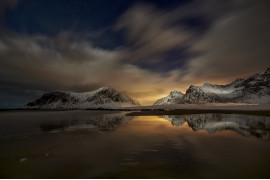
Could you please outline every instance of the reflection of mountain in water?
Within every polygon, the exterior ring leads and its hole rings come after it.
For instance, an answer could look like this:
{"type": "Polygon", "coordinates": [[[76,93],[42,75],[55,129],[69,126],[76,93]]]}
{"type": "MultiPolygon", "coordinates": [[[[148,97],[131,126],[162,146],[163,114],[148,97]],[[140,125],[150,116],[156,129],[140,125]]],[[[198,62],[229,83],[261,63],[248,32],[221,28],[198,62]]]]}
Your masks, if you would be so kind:
{"type": "Polygon", "coordinates": [[[123,114],[95,114],[97,115],[90,116],[86,118],[77,119],[75,120],[64,120],[56,122],[52,121],[45,123],[40,125],[41,130],[45,132],[60,131],[70,131],[74,130],[91,129],[96,129],[100,131],[112,131],[116,129],[118,127],[126,123],[132,119],[132,117],[130,116],[126,116],[123,114]]]}
{"type": "Polygon", "coordinates": [[[181,126],[186,121],[193,131],[197,131],[203,129],[207,130],[210,134],[220,130],[232,130],[237,132],[244,136],[255,136],[264,140],[270,140],[270,118],[261,116],[252,116],[232,114],[196,114],[192,115],[172,115],[160,116],[167,120],[171,121],[173,126],[181,126]]]}

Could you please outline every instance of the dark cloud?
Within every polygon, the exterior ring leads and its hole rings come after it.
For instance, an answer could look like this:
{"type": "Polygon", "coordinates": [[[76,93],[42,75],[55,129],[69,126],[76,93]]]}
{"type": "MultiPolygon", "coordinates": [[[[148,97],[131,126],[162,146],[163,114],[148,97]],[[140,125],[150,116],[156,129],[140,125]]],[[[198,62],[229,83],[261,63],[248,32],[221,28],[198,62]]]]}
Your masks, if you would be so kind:
{"type": "MultiPolygon", "coordinates": [[[[31,94],[33,98],[42,92],[51,90],[84,91],[93,90],[102,86],[110,86],[133,97],[145,105],[151,104],[158,98],[166,95],[174,89],[184,91],[192,84],[201,84],[206,81],[220,84],[231,81],[238,77],[244,77],[263,70],[270,66],[268,58],[270,54],[269,1],[245,1],[239,0],[219,1],[193,1],[184,5],[170,9],[161,9],[149,4],[135,4],[122,15],[115,25],[116,29],[124,33],[126,44],[109,49],[95,46],[96,40],[103,36],[106,31],[78,33],[63,31],[54,36],[36,34],[32,35],[18,34],[0,30],[0,90],[2,102],[6,103],[9,96],[16,100],[18,94],[29,99],[31,94]],[[175,66],[165,72],[155,71],[150,67],[156,64],[163,66],[170,64],[175,66]],[[178,51],[189,55],[184,59],[177,55],[170,63],[166,57],[178,51]],[[141,62],[148,63],[148,67],[142,67],[141,62]],[[204,24],[204,26],[194,23],[195,20],[204,24]]],[[[23,97],[21,102],[27,101],[23,97]]]]}
{"type": "Polygon", "coordinates": [[[236,1],[238,6],[232,11],[213,23],[210,29],[202,36],[194,44],[190,49],[192,52],[201,53],[196,58],[190,59],[188,64],[189,72],[187,79],[192,80],[199,76],[201,81],[217,81],[221,79],[229,81],[233,80],[236,77],[245,77],[257,72],[264,70],[270,66],[269,55],[270,57],[270,48],[269,44],[270,40],[270,10],[269,1],[259,0],[261,1],[236,1]],[[240,3],[243,6],[239,6],[240,3]]]}
{"type": "MultiPolygon", "coordinates": [[[[160,84],[167,84],[170,78],[165,78],[161,75],[150,70],[144,70],[134,65],[122,61],[123,52],[120,50],[109,50],[93,47],[90,42],[79,38],[74,38],[71,33],[64,33],[53,37],[33,35],[31,36],[25,35],[7,34],[0,37],[0,78],[1,85],[8,85],[20,91],[31,90],[47,91],[52,90],[85,91],[93,90],[102,86],[110,86],[124,92],[129,92],[134,94],[138,91],[143,92],[149,91],[149,89],[159,89],[160,84]]],[[[158,94],[155,90],[150,98],[152,98],[158,94]]],[[[138,100],[145,101],[147,97],[138,100]]],[[[6,90],[1,87],[2,93],[6,90]]]]}
{"type": "Polygon", "coordinates": [[[173,49],[180,49],[187,45],[187,43],[191,40],[193,33],[192,31],[188,31],[184,28],[175,24],[175,22],[179,20],[179,18],[170,18],[173,12],[161,10],[152,5],[148,4],[136,4],[125,12],[119,20],[116,26],[116,29],[123,30],[127,41],[127,49],[129,57],[128,56],[129,61],[133,62],[142,61],[146,61],[151,64],[156,63],[162,60],[162,56],[167,52],[173,49]]]}
{"type": "Polygon", "coordinates": [[[3,15],[6,8],[10,8],[15,6],[20,1],[18,0],[1,0],[0,3],[0,16],[2,16],[3,15]]]}

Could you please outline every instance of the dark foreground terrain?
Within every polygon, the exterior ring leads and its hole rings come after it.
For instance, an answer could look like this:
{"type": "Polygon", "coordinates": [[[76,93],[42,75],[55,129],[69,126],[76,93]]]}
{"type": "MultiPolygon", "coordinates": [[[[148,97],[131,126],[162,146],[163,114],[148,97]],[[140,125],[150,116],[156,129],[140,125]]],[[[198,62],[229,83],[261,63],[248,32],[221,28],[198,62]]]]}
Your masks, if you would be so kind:
{"type": "Polygon", "coordinates": [[[93,110],[53,111],[24,111],[0,111],[0,178],[270,178],[270,117],[268,111],[244,112],[233,111],[193,110],[146,110],[137,112],[93,110]]]}

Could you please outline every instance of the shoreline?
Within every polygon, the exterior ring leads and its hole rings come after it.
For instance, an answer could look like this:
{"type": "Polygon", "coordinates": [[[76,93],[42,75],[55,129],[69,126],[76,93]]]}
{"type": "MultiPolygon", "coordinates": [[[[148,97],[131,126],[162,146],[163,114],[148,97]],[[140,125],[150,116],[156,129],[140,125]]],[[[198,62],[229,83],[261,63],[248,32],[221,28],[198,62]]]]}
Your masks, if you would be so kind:
{"type": "Polygon", "coordinates": [[[170,105],[148,106],[133,107],[113,108],[102,108],[72,109],[38,109],[40,108],[32,109],[23,108],[11,109],[0,109],[0,112],[23,111],[126,111],[128,116],[140,116],[163,115],[172,115],[195,114],[215,113],[228,114],[244,114],[251,115],[270,116],[270,104],[261,104],[257,105],[251,104],[231,104],[233,103],[223,104],[219,103],[217,104],[211,103],[213,104],[178,104],[170,105]]]}
{"type": "Polygon", "coordinates": [[[133,112],[128,113],[127,115],[130,116],[151,116],[170,115],[178,115],[197,114],[207,114],[211,113],[218,114],[236,114],[251,115],[266,116],[270,116],[270,110],[254,110],[256,111],[248,110],[228,110],[222,109],[224,110],[208,109],[175,109],[173,110],[145,110],[133,112]]]}

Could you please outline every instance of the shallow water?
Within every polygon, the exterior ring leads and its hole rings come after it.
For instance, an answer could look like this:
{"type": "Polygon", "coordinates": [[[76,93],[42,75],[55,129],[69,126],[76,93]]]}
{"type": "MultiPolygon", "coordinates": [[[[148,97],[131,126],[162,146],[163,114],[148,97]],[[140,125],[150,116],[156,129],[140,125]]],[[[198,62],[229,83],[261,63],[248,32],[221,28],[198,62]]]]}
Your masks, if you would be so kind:
{"type": "Polygon", "coordinates": [[[270,178],[270,117],[245,115],[221,114],[168,115],[164,116],[127,116],[125,112],[103,111],[57,111],[53,112],[45,111],[41,112],[35,111],[8,111],[0,113],[0,178],[270,178]]]}

